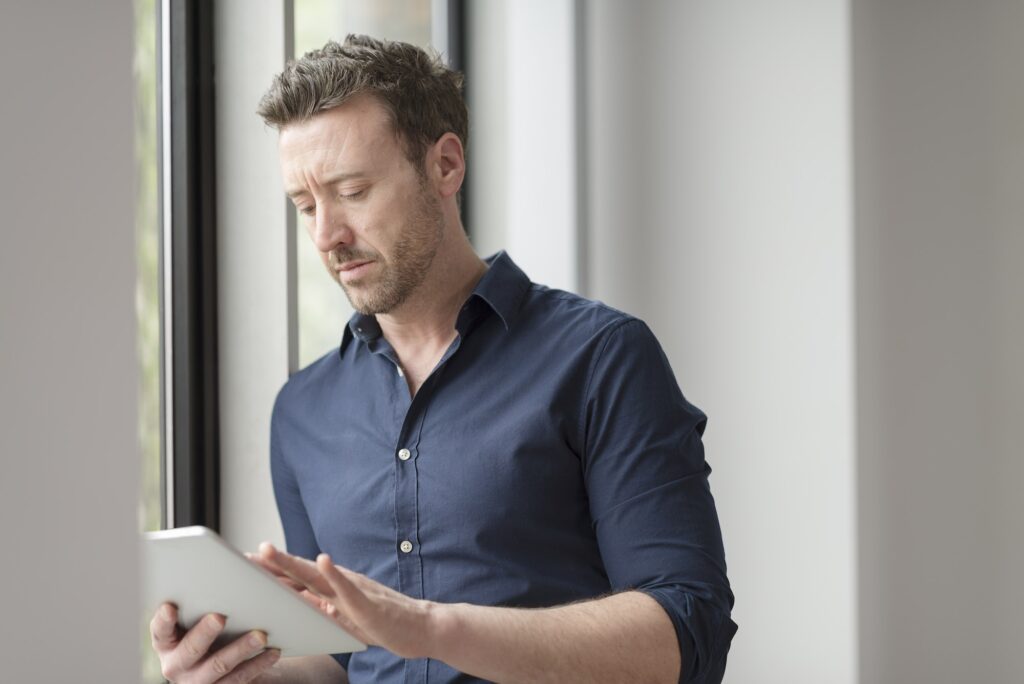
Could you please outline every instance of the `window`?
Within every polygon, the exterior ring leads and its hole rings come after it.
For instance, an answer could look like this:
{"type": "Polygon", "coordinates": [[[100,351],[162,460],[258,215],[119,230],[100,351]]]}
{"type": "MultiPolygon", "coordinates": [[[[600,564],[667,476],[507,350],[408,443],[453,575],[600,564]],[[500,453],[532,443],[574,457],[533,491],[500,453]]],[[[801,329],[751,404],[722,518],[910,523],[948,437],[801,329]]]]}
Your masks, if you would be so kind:
{"type": "MultiPolygon", "coordinates": [[[[213,527],[239,548],[253,548],[253,539],[264,539],[277,515],[270,498],[265,439],[273,394],[295,362],[306,365],[337,345],[351,309],[342,291],[325,271],[305,231],[286,234],[289,213],[284,196],[262,186],[256,195],[274,209],[258,213],[264,229],[260,246],[276,271],[260,280],[265,289],[257,292],[239,281],[250,277],[249,262],[238,264],[237,249],[217,251],[218,237],[230,246],[242,229],[252,236],[252,221],[241,222],[238,202],[254,198],[251,184],[238,191],[248,170],[257,167],[275,173],[267,132],[256,117],[257,90],[269,86],[268,68],[281,69],[289,41],[296,56],[350,33],[364,33],[428,46],[434,34],[448,45],[448,9],[456,0],[295,0],[254,14],[248,6],[199,0],[135,0],[136,147],[139,184],[137,202],[139,359],[141,372],[139,432],[144,460],[139,520],[141,530],[196,524],[213,527]],[[244,91],[245,97],[215,99],[212,66],[217,53],[218,93],[244,91]],[[282,258],[280,244],[294,246],[295,259],[282,258]],[[240,347],[250,352],[262,344],[260,353],[240,358],[240,347]],[[272,48],[260,39],[282,40],[272,48]],[[287,275],[278,266],[287,263],[293,271],[287,275]],[[297,305],[283,305],[294,294],[297,305]],[[222,345],[234,353],[218,355],[222,345]],[[285,26],[295,27],[286,41],[285,26]],[[250,51],[263,49],[258,61],[250,51]]],[[[149,645],[148,615],[143,620],[143,682],[161,682],[158,663],[149,645]]]]}
{"type": "MultiPolygon", "coordinates": [[[[403,41],[426,47],[431,45],[432,31],[432,6],[430,0],[296,0],[294,7],[295,56],[300,57],[308,51],[319,48],[331,39],[342,42],[348,33],[364,33],[375,37],[403,41]]],[[[299,367],[303,367],[338,346],[345,326],[353,311],[342,290],[325,270],[317,251],[303,227],[304,221],[296,215],[296,237],[299,367]]]]}
{"type": "MultiPolygon", "coordinates": [[[[162,331],[161,312],[159,183],[157,141],[157,56],[155,0],[134,0],[135,38],[133,70],[136,85],[135,103],[136,223],[137,278],[136,283],[137,355],[139,365],[138,414],[138,433],[141,457],[141,488],[138,513],[140,531],[158,530],[163,526],[161,410],[162,403],[161,376],[162,331]]],[[[142,616],[142,662],[144,682],[160,682],[159,665],[149,645],[148,616],[142,616]]]]}

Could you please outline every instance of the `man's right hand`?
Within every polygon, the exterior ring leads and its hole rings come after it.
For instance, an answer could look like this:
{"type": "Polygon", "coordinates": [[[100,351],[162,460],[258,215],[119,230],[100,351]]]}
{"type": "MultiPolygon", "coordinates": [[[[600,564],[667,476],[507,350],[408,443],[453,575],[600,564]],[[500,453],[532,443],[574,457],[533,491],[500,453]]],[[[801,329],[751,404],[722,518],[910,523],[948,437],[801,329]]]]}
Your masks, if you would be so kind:
{"type": "Polygon", "coordinates": [[[157,611],[150,624],[152,646],[160,659],[162,675],[170,682],[185,684],[239,684],[252,681],[272,667],[280,657],[280,651],[276,649],[266,650],[266,635],[258,631],[250,632],[214,652],[209,652],[210,647],[224,629],[225,617],[215,614],[207,614],[186,632],[177,625],[177,611],[174,605],[165,602],[157,611]]]}

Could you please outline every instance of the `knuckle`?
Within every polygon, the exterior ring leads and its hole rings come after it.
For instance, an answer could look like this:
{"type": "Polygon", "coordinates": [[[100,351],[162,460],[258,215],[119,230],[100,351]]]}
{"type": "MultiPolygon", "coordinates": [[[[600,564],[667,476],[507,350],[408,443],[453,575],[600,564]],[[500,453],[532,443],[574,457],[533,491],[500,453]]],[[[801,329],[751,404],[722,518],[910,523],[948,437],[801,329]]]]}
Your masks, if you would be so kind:
{"type": "Polygon", "coordinates": [[[220,676],[224,676],[230,674],[232,667],[220,656],[216,655],[210,658],[210,667],[214,673],[220,676]]]}
{"type": "Polygon", "coordinates": [[[176,668],[166,662],[162,662],[160,670],[163,678],[169,681],[173,681],[177,677],[178,673],[176,668]]]}
{"type": "Polygon", "coordinates": [[[192,639],[188,639],[181,642],[181,647],[185,655],[189,658],[194,660],[200,658],[205,652],[199,648],[192,639]]]}

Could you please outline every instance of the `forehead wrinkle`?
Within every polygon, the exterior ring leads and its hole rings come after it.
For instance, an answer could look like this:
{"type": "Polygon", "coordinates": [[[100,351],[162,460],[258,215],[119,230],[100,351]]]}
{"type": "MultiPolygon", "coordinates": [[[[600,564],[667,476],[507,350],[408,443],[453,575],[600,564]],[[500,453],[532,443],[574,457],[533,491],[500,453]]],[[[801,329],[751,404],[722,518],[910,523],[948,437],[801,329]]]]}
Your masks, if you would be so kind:
{"type": "Polygon", "coordinates": [[[309,140],[310,144],[316,143],[319,139],[324,139],[323,144],[317,144],[296,152],[291,160],[290,169],[296,180],[300,181],[301,187],[290,188],[293,196],[321,186],[323,179],[342,173],[369,173],[374,162],[380,160],[374,155],[368,155],[359,160],[358,153],[379,146],[380,130],[374,131],[375,126],[356,120],[344,126],[329,126],[327,121],[315,122],[319,125],[302,137],[309,140]],[[347,169],[345,158],[353,155],[357,161],[353,166],[349,159],[347,169]],[[359,134],[368,128],[368,135],[359,134]]]}
{"type": "Polygon", "coordinates": [[[286,190],[294,194],[310,191],[320,186],[319,181],[338,172],[369,173],[386,160],[379,154],[369,153],[384,149],[386,138],[392,141],[392,145],[400,144],[392,123],[386,112],[381,112],[384,116],[367,119],[365,115],[374,106],[369,103],[359,103],[356,108],[347,110],[342,121],[333,121],[341,112],[334,114],[330,110],[292,131],[283,148],[295,150],[288,160],[286,190]],[[346,156],[354,156],[357,160],[355,165],[344,168],[346,156]],[[300,187],[287,187],[290,181],[296,181],[300,187]],[[360,111],[364,116],[351,116],[360,111]],[[367,152],[360,159],[359,152],[367,152]]]}

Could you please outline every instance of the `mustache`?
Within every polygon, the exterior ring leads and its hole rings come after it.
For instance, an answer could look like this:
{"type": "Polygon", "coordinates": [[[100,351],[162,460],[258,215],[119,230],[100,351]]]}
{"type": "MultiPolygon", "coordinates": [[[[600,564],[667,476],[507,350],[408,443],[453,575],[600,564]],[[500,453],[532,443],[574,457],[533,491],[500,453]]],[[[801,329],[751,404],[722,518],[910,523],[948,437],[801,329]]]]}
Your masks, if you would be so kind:
{"type": "Polygon", "coordinates": [[[328,263],[331,268],[335,269],[344,263],[355,261],[377,260],[377,255],[357,250],[342,248],[328,253],[328,263]]]}

